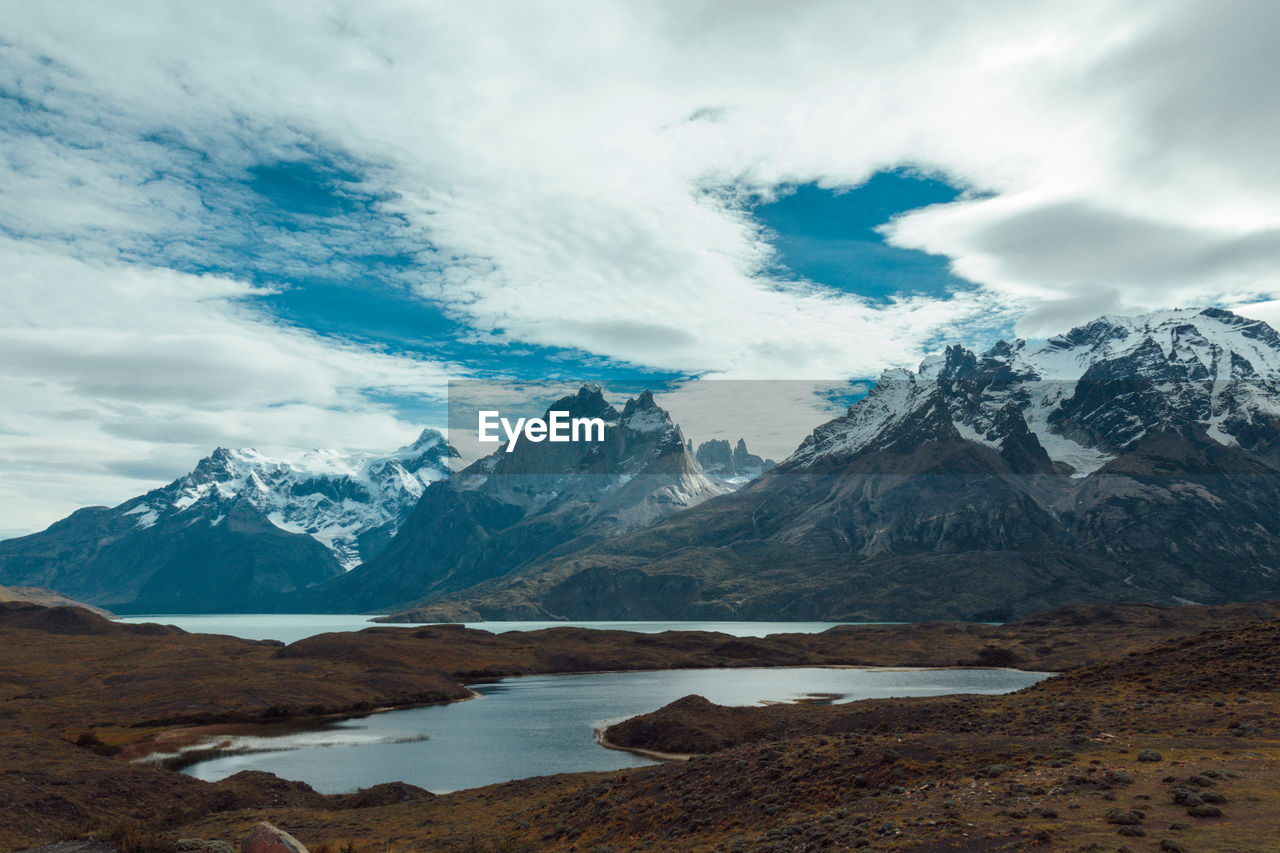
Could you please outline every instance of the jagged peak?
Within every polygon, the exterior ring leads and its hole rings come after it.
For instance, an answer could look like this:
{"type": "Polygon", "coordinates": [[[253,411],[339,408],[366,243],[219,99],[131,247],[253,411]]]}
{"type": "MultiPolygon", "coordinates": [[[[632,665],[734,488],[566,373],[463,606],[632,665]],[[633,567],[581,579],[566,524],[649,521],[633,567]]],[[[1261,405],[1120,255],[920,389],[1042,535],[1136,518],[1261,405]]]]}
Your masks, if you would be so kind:
{"type": "Polygon", "coordinates": [[[624,407],[619,420],[620,425],[639,432],[650,432],[660,430],[679,430],[674,425],[668,412],[657,404],[651,391],[646,389],[637,396],[628,400],[624,407]]]}
{"type": "Polygon", "coordinates": [[[437,429],[423,429],[414,443],[386,455],[317,448],[290,459],[272,457],[250,448],[240,449],[219,447],[198,462],[192,471],[163,487],[116,508],[139,527],[151,526],[173,514],[194,521],[208,516],[211,524],[222,524],[232,503],[247,501],[273,524],[291,533],[307,532],[330,550],[343,566],[351,568],[360,563],[362,532],[400,521],[431,483],[449,477],[448,461],[459,454],[437,429]]]}
{"type": "Polygon", "coordinates": [[[956,344],[923,360],[918,370],[887,369],[867,397],[850,407],[846,415],[815,430],[791,458],[802,465],[828,454],[845,455],[887,445],[894,433],[939,410],[932,408],[941,402],[962,436],[997,449],[1005,438],[1029,430],[1053,460],[1082,476],[1097,469],[1148,429],[1167,429],[1171,419],[1205,431],[1220,442],[1235,443],[1240,431],[1252,433],[1258,417],[1268,422],[1280,416],[1280,336],[1269,326],[1219,308],[1163,311],[1134,316],[1104,316],[1036,345],[1001,341],[980,356],[956,344]],[[1076,395],[1081,379],[1092,385],[1135,382],[1138,397],[1112,404],[1096,395],[1076,395]],[[1093,413],[1110,404],[1111,420],[1099,420],[1093,413]],[[1181,390],[1171,392],[1169,383],[1182,383],[1181,390]]]}
{"type": "Polygon", "coordinates": [[[427,427],[423,429],[413,443],[407,446],[408,450],[418,451],[432,448],[439,445],[445,441],[444,437],[440,431],[436,429],[427,427]]]}
{"type": "Polygon", "coordinates": [[[594,383],[585,383],[573,394],[563,396],[548,407],[544,414],[544,419],[552,411],[567,411],[570,417],[599,417],[609,422],[618,421],[619,414],[615,407],[606,400],[601,385],[594,383]]]}
{"type": "Polygon", "coordinates": [[[207,468],[218,466],[224,466],[231,462],[234,457],[233,451],[230,448],[219,446],[206,456],[202,458],[197,462],[196,469],[207,468]]]}
{"type": "Polygon", "coordinates": [[[1064,334],[1052,337],[1049,341],[1060,341],[1075,342],[1107,336],[1121,336],[1136,331],[1153,331],[1184,326],[1198,326],[1197,321],[1208,322],[1224,327],[1239,328],[1249,327],[1266,329],[1274,335],[1275,331],[1265,322],[1241,316],[1228,309],[1209,307],[1205,308],[1181,308],[1131,315],[1107,314],[1071,329],[1064,334]]]}
{"type": "Polygon", "coordinates": [[[221,479],[233,478],[241,475],[244,470],[261,461],[277,462],[274,460],[268,460],[252,448],[235,449],[220,446],[199,461],[187,477],[221,479]]]}
{"type": "Polygon", "coordinates": [[[1153,359],[1158,352],[1167,363],[1199,361],[1208,373],[1214,374],[1216,363],[1230,364],[1223,356],[1230,352],[1250,362],[1261,377],[1280,378],[1280,336],[1267,323],[1242,317],[1226,309],[1214,308],[1184,308],[1130,316],[1108,315],[1074,328],[1065,334],[1050,338],[1042,345],[1017,354],[1016,359],[1044,379],[1075,379],[1097,362],[1126,356],[1153,359]]]}
{"type": "Polygon", "coordinates": [[[983,359],[1002,358],[1006,358],[1011,357],[1026,347],[1026,340],[1019,338],[1011,342],[1002,339],[981,355],[983,359]]]}
{"type": "Polygon", "coordinates": [[[374,467],[392,462],[404,465],[411,471],[415,471],[424,466],[443,460],[461,458],[459,453],[438,429],[428,427],[423,429],[413,443],[400,448],[388,457],[371,457],[365,464],[374,467]]]}

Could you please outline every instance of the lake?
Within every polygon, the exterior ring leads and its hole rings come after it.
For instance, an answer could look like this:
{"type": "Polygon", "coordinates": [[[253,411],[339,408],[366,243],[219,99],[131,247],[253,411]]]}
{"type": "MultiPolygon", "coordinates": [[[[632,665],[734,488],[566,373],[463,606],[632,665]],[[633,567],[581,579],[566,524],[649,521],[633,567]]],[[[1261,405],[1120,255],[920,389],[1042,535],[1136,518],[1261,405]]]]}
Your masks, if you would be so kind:
{"type": "Polygon", "coordinates": [[[348,792],[383,782],[403,781],[440,793],[533,776],[567,772],[612,770],[655,763],[632,753],[606,749],[595,742],[594,730],[634,715],[649,712],[686,695],[697,693],[721,705],[751,705],[766,701],[812,700],[842,702],[868,698],[1011,692],[1042,680],[1049,674],[1008,670],[932,670],[799,667],[760,669],[677,670],[519,677],[472,688],[481,696],[468,701],[387,712],[272,737],[234,736],[219,739],[220,755],[185,767],[184,772],[213,782],[243,770],[260,770],[306,782],[322,793],[348,792]]]}
{"type": "MultiPolygon", "coordinates": [[[[250,614],[227,614],[223,615],[151,615],[120,617],[118,621],[135,624],[153,622],[173,625],[193,633],[223,634],[256,640],[272,639],[290,643],[316,634],[344,631],[356,631],[375,626],[370,615],[250,614]]],[[[670,630],[714,631],[741,637],[761,637],[777,633],[817,633],[841,623],[823,622],[745,622],[723,621],[706,622],[620,621],[613,622],[593,621],[554,621],[464,623],[468,627],[496,633],[537,630],[553,627],[580,627],[654,633],[670,630]]]]}

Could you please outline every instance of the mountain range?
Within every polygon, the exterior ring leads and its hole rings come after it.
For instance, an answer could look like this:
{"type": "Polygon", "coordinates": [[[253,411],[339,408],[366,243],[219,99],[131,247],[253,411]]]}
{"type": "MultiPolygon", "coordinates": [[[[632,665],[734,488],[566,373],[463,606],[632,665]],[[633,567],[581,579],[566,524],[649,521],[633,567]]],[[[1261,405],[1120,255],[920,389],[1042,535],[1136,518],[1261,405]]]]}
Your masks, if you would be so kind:
{"type": "Polygon", "coordinates": [[[387,612],[423,619],[571,618],[909,620],[950,617],[998,621],[1065,604],[1128,601],[1213,603],[1280,596],[1280,337],[1270,326],[1218,309],[1186,309],[1129,317],[1106,316],[1041,343],[1001,342],[981,353],[954,345],[911,370],[889,370],[843,415],[818,426],[778,465],[723,440],[693,445],[647,391],[616,408],[592,385],[547,408],[608,423],[601,443],[519,442],[449,474],[456,452],[434,431],[387,457],[317,452],[291,464],[248,451],[217,450],[184,478],[115,507],[82,509],[38,534],[0,542],[0,583],[46,587],[121,612],[387,612]]]}
{"type": "Polygon", "coordinates": [[[950,617],[1001,620],[1069,603],[1132,600],[1168,603],[1252,599],[1280,595],[1280,335],[1263,323],[1212,308],[1100,319],[1038,345],[1002,342],[980,354],[956,345],[911,371],[890,370],[845,415],[818,426],[786,461],[736,491],[627,534],[545,559],[509,576],[433,603],[435,614],[495,618],[516,614],[579,619],[659,618],[888,620],[950,617]]]}
{"type": "Polygon", "coordinates": [[[385,456],[314,450],[291,462],[250,450],[217,449],[183,478],[114,507],[87,507],[34,535],[0,541],[0,576],[5,583],[46,586],[122,613],[311,610],[338,612],[407,603],[435,591],[452,591],[504,573],[575,539],[584,542],[630,530],[738,486],[764,463],[741,442],[717,476],[705,475],[670,416],[646,392],[617,410],[605,400],[601,389],[591,385],[549,407],[603,420],[610,426],[605,443],[556,453],[564,446],[523,443],[507,454],[505,446],[450,478],[459,453],[436,430],[424,430],[414,443],[385,456]],[[394,542],[385,560],[375,559],[394,542]]]}
{"type": "Polygon", "coordinates": [[[273,608],[277,596],[335,578],[383,550],[429,485],[449,475],[449,462],[458,455],[436,430],[426,430],[411,444],[385,456],[316,450],[293,462],[271,458],[252,450],[218,449],[198,463],[190,474],[117,506],[83,508],[39,533],[0,542],[0,576],[5,584],[45,587],[120,612],[230,612],[273,608]]]}
{"type": "Polygon", "coordinates": [[[601,418],[607,425],[603,443],[517,443],[509,454],[504,445],[446,480],[430,486],[388,547],[374,559],[345,576],[292,599],[292,609],[360,612],[466,589],[484,581],[509,574],[533,563],[639,528],[725,493],[728,489],[704,474],[679,429],[647,390],[618,409],[606,401],[599,386],[586,386],[554,403],[546,411],[567,411],[569,418],[601,418]]]}

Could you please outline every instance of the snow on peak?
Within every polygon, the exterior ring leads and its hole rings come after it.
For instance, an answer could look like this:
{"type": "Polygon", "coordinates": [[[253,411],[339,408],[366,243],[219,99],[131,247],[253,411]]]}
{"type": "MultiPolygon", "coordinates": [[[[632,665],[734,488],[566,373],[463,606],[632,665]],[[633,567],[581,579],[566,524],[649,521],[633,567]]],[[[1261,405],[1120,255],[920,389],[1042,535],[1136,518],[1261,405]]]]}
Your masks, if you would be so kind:
{"type": "Polygon", "coordinates": [[[1162,311],[1129,317],[1108,315],[1055,337],[1021,355],[1020,362],[1043,379],[1078,379],[1094,363],[1139,355],[1144,349],[1154,356],[1157,349],[1167,362],[1180,365],[1199,378],[1228,377],[1232,354],[1250,365],[1258,376],[1271,380],[1280,379],[1280,336],[1264,322],[1244,318],[1222,309],[1209,308],[1162,311]]]}
{"type": "Polygon", "coordinates": [[[669,417],[664,410],[652,409],[641,409],[629,415],[624,416],[619,423],[632,431],[645,433],[671,429],[672,425],[669,417]]]}
{"type": "Polygon", "coordinates": [[[432,428],[425,428],[411,445],[399,448],[396,452],[397,456],[414,453],[420,453],[442,445],[445,441],[440,431],[432,428]]]}
{"type": "Polygon", "coordinates": [[[624,407],[619,419],[619,425],[636,432],[644,433],[674,430],[674,425],[667,411],[660,407],[656,402],[651,391],[645,390],[636,397],[628,400],[624,407]]]}
{"type": "Polygon", "coordinates": [[[1259,422],[1280,424],[1280,336],[1267,324],[1212,308],[1163,311],[1130,317],[1107,315],[1031,347],[1023,341],[1001,342],[980,356],[958,345],[925,359],[917,371],[887,369],[869,395],[851,407],[847,415],[816,429],[791,458],[804,467],[830,455],[843,456],[888,445],[905,426],[930,412],[930,406],[943,406],[960,436],[998,449],[1018,416],[1051,458],[1077,477],[1092,473],[1149,431],[1196,424],[1219,443],[1232,445],[1256,442],[1259,422]]]}
{"type": "Polygon", "coordinates": [[[360,536],[376,528],[395,530],[429,485],[450,475],[449,461],[458,455],[437,430],[424,430],[415,442],[385,456],[320,449],[311,450],[294,459],[272,458],[253,449],[219,448],[198,463],[193,471],[161,490],[165,499],[137,506],[128,512],[139,515],[139,527],[152,526],[163,515],[190,512],[194,508],[219,505],[214,524],[226,516],[220,505],[243,498],[281,529],[314,537],[332,551],[347,570],[361,563],[360,536]]]}

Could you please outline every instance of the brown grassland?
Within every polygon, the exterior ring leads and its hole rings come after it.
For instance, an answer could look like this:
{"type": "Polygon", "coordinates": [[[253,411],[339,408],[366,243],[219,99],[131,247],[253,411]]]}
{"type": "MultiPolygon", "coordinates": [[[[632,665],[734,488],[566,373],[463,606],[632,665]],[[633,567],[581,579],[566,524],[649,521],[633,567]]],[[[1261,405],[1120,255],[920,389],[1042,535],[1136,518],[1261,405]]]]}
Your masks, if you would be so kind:
{"type": "Polygon", "coordinates": [[[674,850],[1118,850],[1280,851],[1280,605],[1261,604],[1163,609],[1140,605],[1068,608],[1003,626],[954,623],[838,628],[819,635],[778,635],[760,640],[689,631],[650,635],[566,628],[502,636],[450,626],[382,628],[312,638],[287,646],[115,623],[76,608],[0,603],[0,849],[13,850],[66,838],[99,837],[130,851],[169,850],[180,837],[238,841],[257,820],[271,820],[311,846],[361,851],[674,850]],[[246,772],[214,784],[125,759],[216,726],[306,721],[467,697],[467,681],[532,673],[821,664],[913,666],[1010,665],[1065,673],[1017,694],[724,709],[693,696],[611,728],[606,737],[619,746],[692,754],[692,759],[632,770],[541,777],[439,796],[396,782],[352,794],[327,796],[268,774],[246,772]]]}

